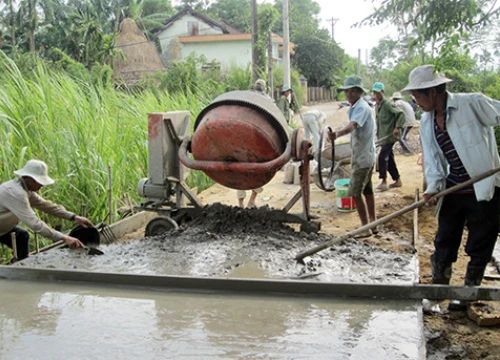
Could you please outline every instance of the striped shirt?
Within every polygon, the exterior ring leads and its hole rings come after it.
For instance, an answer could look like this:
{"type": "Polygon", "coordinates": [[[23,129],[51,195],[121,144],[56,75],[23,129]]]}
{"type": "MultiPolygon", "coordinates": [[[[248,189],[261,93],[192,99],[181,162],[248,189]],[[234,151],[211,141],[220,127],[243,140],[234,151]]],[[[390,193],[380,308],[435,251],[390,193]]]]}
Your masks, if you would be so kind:
{"type": "MultiPolygon", "coordinates": [[[[446,178],[446,188],[449,188],[458,184],[460,184],[471,179],[465,168],[450,137],[446,128],[446,118],[444,124],[444,130],[441,130],[435,120],[434,125],[434,132],[437,142],[443,153],[449,165],[449,173],[446,178]]],[[[473,185],[470,185],[460,190],[453,193],[455,194],[473,194],[474,192],[473,185]]]]}

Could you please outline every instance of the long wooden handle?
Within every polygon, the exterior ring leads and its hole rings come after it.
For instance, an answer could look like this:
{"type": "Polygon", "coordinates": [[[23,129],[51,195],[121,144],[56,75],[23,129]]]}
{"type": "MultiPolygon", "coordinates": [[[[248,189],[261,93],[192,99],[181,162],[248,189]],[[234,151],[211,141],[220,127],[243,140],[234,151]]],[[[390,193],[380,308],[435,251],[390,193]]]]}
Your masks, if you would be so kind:
{"type": "MultiPolygon", "coordinates": [[[[412,210],[420,207],[426,203],[425,200],[420,200],[395,212],[385,216],[377,220],[367,224],[342,236],[333,239],[308,250],[299,253],[295,258],[298,262],[303,262],[302,260],[306,257],[314,254],[331,246],[361,233],[365,231],[376,227],[412,210]]],[[[431,198],[437,199],[459,190],[486,178],[500,171],[500,167],[493,169],[486,172],[463,183],[459,184],[435,194],[431,198]]]]}

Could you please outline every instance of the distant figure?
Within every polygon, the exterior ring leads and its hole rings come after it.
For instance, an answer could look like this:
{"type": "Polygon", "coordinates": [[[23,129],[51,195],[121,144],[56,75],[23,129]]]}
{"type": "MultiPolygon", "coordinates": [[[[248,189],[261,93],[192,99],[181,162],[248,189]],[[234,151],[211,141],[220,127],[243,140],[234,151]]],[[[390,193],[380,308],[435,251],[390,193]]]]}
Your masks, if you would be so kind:
{"type": "Polygon", "coordinates": [[[266,82],[262,79],[258,79],[255,83],[252,90],[253,91],[258,93],[270,100],[272,101],[273,100],[272,97],[267,94],[266,89],[266,82]]]}
{"type": "Polygon", "coordinates": [[[292,118],[292,113],[298,109],[298,105],[295,96],[292,89],[288,86],[283,86],[280,93],[280,97],[276,105],[277,105],[280,110],[283,114],[288,124],[289,124],[292,118]]]}
{"type": "MultiPolygon", "coordinates": [[[[353,197],[355,202],[357,211],[362,225],[368,224],[368,219],[371,223],[376,220],[375,205],[375,200],[371,178],[375,161],[374,124],[373,112],[367,102],[363,100],[361,96],[366,92],[362,85],[362,79],[357,76],[348,76],[345,80],[343,86],[338,88],[337,91],[344,91],[347,99],[351,105],[347,112],[349,117],[349,124],[339,130],[329,134],[329,138],[333,141],[339,137],[351,133],[351,140],[352,150],[351,163],[352,173],[348,192],[348,196],[353,197]]],[[[369,237],[377,232],[376,228],[371,230],[369,229],[362,233],[355,236],[355,238],[369,237]]]]}
{"type": "MultiPolygon", "coordinates": [[[[446,90],[446,84],[452,81],[436,72],[433,65],[422,65],[412,70],[409,75],[409,83],[403,91],[411,92],[420,108],[424,111],[420,125],[420,134],[422,142],[424,168],[427,188],[422,196],[429,205],[437,203],[431,197],[439,192],[478,176],[486,171],[500,167],[500,162],[494,128],[500,125],[500,101],[494,100],[479,93],[452,93],[446,90]]],[[[431,257],[432,282],[436,284],[449,284],[452,273],[452,264],[456,261],[461,244],[464,227],[468,229],[465,251],[470,258],[465,275],[464,286],[479,286],[482,281],[486,266],[491,259],[499,231],[500,172],[439,199],[438,216],[438,227],[434,242],[434,252],[431,257]]],[[[450,302],[449,309],[464,309],[467,305],[466,301],[455,300],[450,302]]]]}
{"type": "Polygon", "coordinates": [[[83,248],[84,246],[78,239],[62,233],[51,228],[37,216],[33,209],[34,208],[46,213],[69,221],[73,221],[85,227],[92,226],[90,220],[68,211],[61,205],[57,205],[41,197],[37,192],[44,186],[53,184],[54,180],[48,176],[47,164],[38,160],[29,160],[22,169],[13,172],[20,177],[0,184],[0,242],[11,247],[11,233],[15,233],[18,260],[26,258],[29,254],[29,233],[24,229],[17,226],[20,221],[33,231],[55,241],[61,240],[71,248],[83,248]]]}
{"type": "Polygon", "coordinates": [[[318,150],[320,133],[323,124],[327,116],[322,112],[318,110],[314,109],[310,109],[303,113],[301,117],[305,133],[305,139],[310,140],[312,134],[313,145],[312,150],[313,154],[316,154],[317,150],[318,150]]]}
{"type": "Polygon", "coordinates": [[[416,124],[415,112],[409,102],[405,101],[403,97],[400,92],[396,92],[392,95],[392,99],[394,103],[399,109],[403,111],[405,118],[405,122],[401,138],[400,137],[399,143],[401,147],[404,154],[409,155],[413,152],[407,141],[407,135],[416,124]]]}
{"type": "Polygon", "coordinates": [[[380,191],[384,191],[388,189],[387,182],[387,173],[388,171],[395,183],[390,184],[388,188],[396,188],[402,186],[400,175],[394,158],[393,147],[395,143],[400,135],[400,128],[404,128],[405,118],[404,113],[393,104],[384,98],[384,84],[377,82],[373,84],[372,89],[376,103],[377,141],[381,148],[378,158],[379,178],[383,181],[376,187],[380,191]]]}

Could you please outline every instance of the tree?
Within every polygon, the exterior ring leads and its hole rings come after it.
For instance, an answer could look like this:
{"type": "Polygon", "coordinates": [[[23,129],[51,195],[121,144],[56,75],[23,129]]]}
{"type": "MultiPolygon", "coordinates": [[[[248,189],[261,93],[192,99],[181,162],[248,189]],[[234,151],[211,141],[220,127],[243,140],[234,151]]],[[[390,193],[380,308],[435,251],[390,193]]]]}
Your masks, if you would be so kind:
{"type": "Polygon", "coordinates": [[[369,16],[360,22],[357,26],[379,24],[389,22],[397,26],[403,40],[407,41],[410,49],[431,44],[433,48],[437,45],[441,49],[440,53],[444,54],[449,48],[442,49],[442,45],[456,46],[465,41],[469,35],[482,29],[498,20],[500,13],[500,9],[496,4],[496,0],[460,0],[454,1],[432,0],[388,0],[381,3],[379,7],[369,16]]]}
{"type": "Polygon", "coordinates": [[[208,6],[206,13],[210,16],[217,19],[225,21],[229,24],[246,33],[251,33],[252,23],[251,21],[252,17],[251,4],[250,0],[220,0],[208,6]]]}
{"type": "Polygon", "coordinates": [[[327,29],[323,29],[312,33],[305,32],[301,34],[296,34],[295,45],[295,54],[293,58],[293,65],[308,79],[308,83],[312,86],[331,86],[337,82],[334,76],[335,70],[342,67],[343,57],[343,51],[339,48],[337,44],[331,41],[327,29]]]}

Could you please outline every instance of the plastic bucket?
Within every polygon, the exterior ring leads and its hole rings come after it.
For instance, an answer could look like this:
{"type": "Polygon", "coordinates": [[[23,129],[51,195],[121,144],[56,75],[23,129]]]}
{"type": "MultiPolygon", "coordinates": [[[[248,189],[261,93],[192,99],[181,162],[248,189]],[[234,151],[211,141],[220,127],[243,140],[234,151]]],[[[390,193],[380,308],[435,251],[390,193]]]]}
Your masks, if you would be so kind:
{"type": "Polygon", "coordinates": [[[353,198],[348,196],[348,190],[350,182],[350,179],[339,179],[334,182],[336,193],[336,206],[338,211],[343,212],[350,212],[356,210],[355,202],[353,198]]]}

